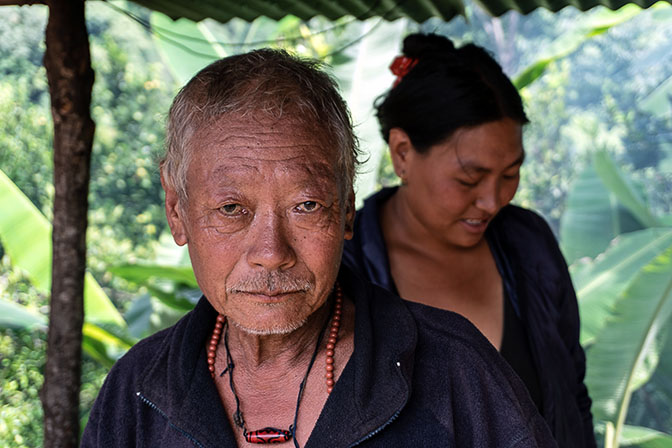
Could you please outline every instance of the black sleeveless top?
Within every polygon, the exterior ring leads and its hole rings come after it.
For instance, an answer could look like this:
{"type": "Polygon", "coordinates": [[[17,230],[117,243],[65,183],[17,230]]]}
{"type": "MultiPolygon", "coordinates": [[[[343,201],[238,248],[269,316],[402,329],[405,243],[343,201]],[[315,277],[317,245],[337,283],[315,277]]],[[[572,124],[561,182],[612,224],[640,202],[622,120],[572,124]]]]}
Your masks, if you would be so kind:
{"type": "MultiPolygon", "coordinates": [[[[504,285],[504,317],[502,341],[500,349],[500,354],[509,364],[525,385],[529,393],[531,398],[540,414],[543,412],[541,388],[537,370],[534,363],[526,330],[517,314],[511,301],[506,293],[506,285],[504,285]]],[[[399,292],[393,279],[390,290],[399,297],[399,292]]]]}
{"type": "Polygon", "coordinates": [[[542,396],[538,373],[533,360],[527,333],[510,300],[505,293],[504,302],[504,328],[500,353],[518,375],[526,386],[532,399],[540,413],[542,412],[542,396]]]}

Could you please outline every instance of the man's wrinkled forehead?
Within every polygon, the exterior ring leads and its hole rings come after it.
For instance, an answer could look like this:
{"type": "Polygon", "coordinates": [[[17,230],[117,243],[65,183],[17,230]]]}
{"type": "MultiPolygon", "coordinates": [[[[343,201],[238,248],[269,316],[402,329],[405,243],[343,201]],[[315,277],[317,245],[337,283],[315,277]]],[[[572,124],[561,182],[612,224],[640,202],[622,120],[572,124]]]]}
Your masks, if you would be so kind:
{"type": "Polygon", "coordinates": [[[196,131],[190,143],[194,144],[197,151],[201,147],[216,146],[222,148],[230,148],[232,152],[248,149],[269,149],[267,157],[272,158],[276,151],[280,151],[290,146],[299,149],[303,148],[307,152],[319,149],[322,154],[337,153],[337,149],[326,133],[323,127],[314,122],[290,115],[279,118],[267,115],[262,112],[251,114],[227,114],[211,121],[196,131]]]}
{"type": "Polygon", "coordinates": [[[298,173],[317,178],[334,178],[337,174],[338,151],[325,135],[324,131],[318,126],[289,117],[278,119],[265,116],[224,116],[199,130],[191,141],[193,152],[192,161],[206,159],[205,163],[198,163],[202,167],[208,167],[211,175],[220,175],[224,173],[254,176],[263,166],[273,165],[276,172],[298,173]]]}

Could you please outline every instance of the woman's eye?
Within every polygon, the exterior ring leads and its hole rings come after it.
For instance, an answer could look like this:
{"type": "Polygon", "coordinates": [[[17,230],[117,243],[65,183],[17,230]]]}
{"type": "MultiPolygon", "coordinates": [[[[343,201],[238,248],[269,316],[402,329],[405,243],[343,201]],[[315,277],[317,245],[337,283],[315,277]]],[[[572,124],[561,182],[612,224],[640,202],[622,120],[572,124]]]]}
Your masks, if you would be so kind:
{"type": "Polygon", "coordinates": [[[466,181],[461,179],[456,179],[459,184],[466,187],[475,187],[477,184],[477,182],[466,181]]]}
{"type": "Polygon", "coordinates": [[[518,178],[520,173],[518,171],[512,174],[504,174],[503,177],[504,179],[509,180],[514,180],[518,178]]]}
{"type": "Polygon", "coordinates": [[[227,204],[220,207],[220,211],[225,215],[231,216],[239,214],[242,210],[242,206],[239,204],[227,204]]]}
{"type": "Polygon", "coordinates": [[[301,203],[297,206],[297,210],[304,212],[313,212],[317,210],[321,207],[317,202],[313,201],[305,201],[301,203]]]}

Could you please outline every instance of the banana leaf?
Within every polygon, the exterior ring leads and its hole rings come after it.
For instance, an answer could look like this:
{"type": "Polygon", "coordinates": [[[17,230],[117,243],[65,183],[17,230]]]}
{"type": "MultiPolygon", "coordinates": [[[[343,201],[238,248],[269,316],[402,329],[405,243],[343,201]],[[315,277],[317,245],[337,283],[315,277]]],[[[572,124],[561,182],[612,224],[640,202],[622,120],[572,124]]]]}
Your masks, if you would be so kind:
{"type": "Polygon", "coordinates": [[[227,55],[226,51],[216,40],[213,34],[208,28],[205,22],[197,23],[184,18],[173,21],[170,17],[158,12],[152,12],[150,18],[154,39],[164,62],[179,85],[183,85],[201,69],[210,63],[227,55]]]}
{"type": "MultiPolygon", "coordinates": [[[[624,425],[622,429],[621,436],[618,444],[610,443],[604,444],[605,448],[611,446],[645,448],[672,448],[672,436],[668,434],[650,428],[638,426],[624,425]]],[[[598,437],[598,447],[599,445],[600,436],[605,437],[612,436],[609,442],[613,442],[613,424],[611,430],[612,434],[607,434],[605,422],[595,421],[595,432],[598,437]]]]}
{"type": "Polygon", "coordinates": [[[357,206],[362,204],[363,199],[375,191],[377,184],[378,169],[387,146],[380,133],[373,106],[374,100],[392,86],[394,77],[387,68],[400,50],[402,35],[406,27],[406,21],[382,22],[378,19],[370,19],[364,23],[359,35],[366,35],[365,39],[344,51],[348,57],[347,61],[334,66],[334,74],[338,81],[352,114],[356,133],[364,156],[360,159],[364,162],[359,168],[356,184],[357,206]]]}
{"type": "Polygon", "coordinates": [[[640,7],[631,4],[623,7],[616,11],[604,10],[600,11],[596,14],[586,14],[573,32],[565,33],[551,45],[548,54],[522,70],[513,80],[513,84],[520,90],[526,87],[542,76],[550,64],[566,57],[571,54],[587,41],[606,32],[612,28],[630,20],[642,11],[640,7]]]}
{"type": "Polygon", "coordinates": [[[649,428],[624,425],[620,441],[620,447],[653,448],[672,448],[672,436],[649,428]]]}
{"type": "MultiPolygon", "coordinates": [[[[0,233],[0,240],[14,267],[19,268],[24,271],[34,286],[43,293],[48,294],[51,286],[51,226],[46,218],[5,174],[0,170],[0,233]]],[[[110,323],[125,327],[125,322],[115,307],[99,285],[88,272],[85,277],[84,294],[85,317],[88,322],[103,324],[110,323]]]]}
{"type": "Polygon", "coordinates": [[[634,214],[619,202],[616,195],[607,189],[593,166],[589,166],[578,176],[568,194],[566,210],[560,221],[560,238],[562,250],[567,262],[571,264],[583,257],[593,258],[602,253],[613,239],[620,234],[643,229],[645,225],[638,220],[634,214]]]}
{"type": "Polygon", "coordinates": [[[597,335],[601,332],[611,311],[623,293],[631,284],[633,280],[642,269],[672,245],[672,229],[662,228],[656,228],[634,232],[618,237],[610,248],[595,261],[583,267],[580,273],[576,273],[572,266],[572,277],[579,301],[581,320],[581,344],[586,346],[592,343],[597,335]]]}
{"type": "Polygon", "coordinates": [[[107,270],[113,274],[122,277],[128,281],[143,285],[151,284],[150,281],[156,279],[165,279],[194,289],[198,289],[198,285],[195,276],[191,267],[166,266],[158,265],[148,265],[127,264],[111,267],[107,270]]]}
{"type": "Polygon", "coordinates": [[[587,369],[586,382],[593,400],[593,412],[596,419],[615,423],[615,441],[620,437],[632,392],[647,379],[656,366],[660,348],[659,337],[664,327],[669,324],[672,311],[672,244],[650,263],[643,267],[615,303],[602,331],[595,337],[595,341],[587,351],[587,369]]]}
{"type": "Polygon", "coordinates": [[[26,307],[7,300],[0,298],[0,328],[25,329],[31,330],[34,329],[46,329],[47,325],[47,320],[45,316],[26,307]]]}
{"type": "MultiPolygon", "coordinates": [[[[129,264],[108,268],[109,272],[137,285],[145,287],[151,296],[157,299],[171,309],[180,311],[184,313],[192,309],[202,295],[191,267],[186,266],[138,265],[129,264]]],[[[156,330],[166,327],[160,323],[150,325],[150,321],[154,308],[161,309],[152,305],[148,297],[138,297],[125,317],[132,330],[132,334],[145,334],[146,328],[152,328],[156,330]]],[[[174,321],[173,316],[167,318],[162,320],[174,321]]]]}
{"type": "MultiPolygon", "coordinates": [[[[135,341],[118,335],[95,324],[85,322],[82,330],[83,334],[82,348],[87,354],[107,368],[111,367],[117,359],[131,347],[135,341]]],[[[0,328],[9,328],[17,330],[38,330],[45,331],[47,327],[47,318],[41,314],[25,306],[0,298],[0,328]]]]}
{"type": "Polygon", "coordinates": [[[644,200],[626,176],[621,172],[605,150],[598,150],[593,157],[593,161],[595,169],[602,182],[610,192],[614,194],[617,200],[631,212],[641,224],[647,227],[654,227],[662,225],[659,219],[652,215],[644,200]]]}
{"type": "Polygon", "coordinates": [[[132,346],[135,340],[130,340],[126,337],[122,337],[100,326],[91,323],[85,322],[82,329],[83,336],[82,347],[85,352],[95,360],[108,369],[132,346]]]}

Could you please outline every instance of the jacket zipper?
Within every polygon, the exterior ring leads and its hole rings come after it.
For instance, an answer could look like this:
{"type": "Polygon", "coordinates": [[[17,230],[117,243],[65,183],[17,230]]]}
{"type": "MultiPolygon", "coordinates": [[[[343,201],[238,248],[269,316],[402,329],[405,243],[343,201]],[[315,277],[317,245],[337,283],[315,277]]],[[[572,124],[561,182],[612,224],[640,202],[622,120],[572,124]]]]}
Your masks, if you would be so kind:
{"type": "Polygon", "coordinates": [[[389,420],[379,427],[348,447],[351,448],[361,444],[367,440],[373,437],[394,421],[398,416],[406,403],[400,408],[393,414],[389,420]]]}
{"type": "MultiPolygon", "coordinates": [[[[380,432],[394,421],[399,415],[408,402],[409,396],[408,392],[407,392],[405,401],[402,404],[392,416],[383,424],[365,436],[349,446],[351,448],[361,444],[367,440],[373,437],[380,432]]],[[[397,360],[396,365],[398,369],[401,367],[401,363],[397,360]]],[[[398,371],[403,381],[406,382],[406,380],[399,370],[398,371]]]]}
{"type": "Polygon", "coordinates": [[[136,392],[136,396],[145,404],[153,410],[159,413],[166,421],[169,425],[182,434],[187,438],[195,445],[199,447],[204,448],[204,446],[188,433],[182,429],[172,423],[168,417],[160,408],[147,398],[143,396],[141,392],[136,392]]]}

